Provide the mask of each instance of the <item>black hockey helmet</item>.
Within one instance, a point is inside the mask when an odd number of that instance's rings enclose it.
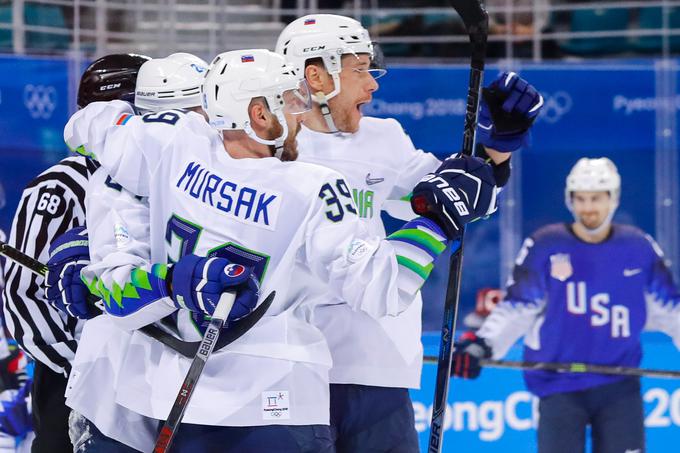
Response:
[[[134,97],[136,80],[139,69],[144,62],[151,60],[147,56],[135,54],[111,54],[100,58],[95,61],[86,69],[81,78],[78,90],[77,101],[78,107],[82,108],[92,102],[99,101],[108,101],[118,99],[134,103]]]

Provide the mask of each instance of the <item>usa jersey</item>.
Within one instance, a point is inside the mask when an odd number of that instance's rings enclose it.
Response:
[[[225,151],[221,137],[199,114],[169,111],[134,118],[126,104],[114,101],[103,107],[95,103],[75,114],[67,126],[66,135],[88,144],[81,149],[97,158],[115,181],[132,192],[149,199],[151,261],[157,264],[140,266],[126,262],[128,250],[108,254],[109,267],[103,270],[96,262],[82,273],[103,294],[109,315],[87,322],[84,334],[94,339],[77,352],[77,375],[69,381],[68,401],[75,409],[97,414],[96,404],[82,396],[102,388],[102,378],[115,390],[115,403],[152,418],[165,419],[190,362],[173,351],[135,331],[128,331],[135,323],[143,325],[178,310],[164,291],[165,263],[171,263],[187,253],[224,256],[235,260],[241,254],[259,257],[262,264],[257,270],[263,296],[276,289],[276,299],[265,317],[242,338],[211,356],[184,419],[189,423],[231,426],[248,426],[274,424],[328,424],[328,371],[331,361],[323,334],[310,324],[300,299],[295,297],[307,283],[300,275],[308,272],[327,283],[330,292],[373,317],[395,316],[408,308],[423,280],[423,271],[443,249],[444,237],[420,225],[412,228],[413,235],[385,241],[368,233],[358,217],[345,180],[332,170],[297,162],[284,163],[276,159],[232,159]],[[177,312],[184,340],[196,340],[200,335],[186,310]],[[98,120],[83,128],[82,120],[88,124],[88,109],[100,109],[97,118],[114,118],[105,126]],[[272,412],[264,404],[272,394],[283,395],[280,408]]]
[[[363,117],[357,133],[319,133],[303,127],[297,138],[299,146],[299,161],[310,162],[336,170],[345,176],[357,209],[357,214],[365,223],[370,232],[384,238],[385,231],[380,215],[387,203],[406,205],[406,210],[413,216],[409,203],[403,200],[424,175],[435,170],[441,162],[431,154],[416,149],[397,120]],[[400,315],[375,319],[360,311],[353,310],[329,293],[323,282],[311,283],[314,279],[309,276],[310,283],[301,297],[317,306],[312,320],[322,331],[327,339],[333,360],[329,378],[332,383],[408,388],[419,388],[422,365],[421,323],[422,301],[419,292],[415,302]]]
[[[680,346],[680,296],[658,246],[650,236],[631,226],[615,224],[609,237],[601,243],[587,243],[577,238],[568,224],[555,224],[544,227],[526,239],[516,261],[505,300],[495,308],[478,332],[492,347],[494,358],[501,358],[519,337],[524,335],[524,360],[535,362],[576,362],[614,366],[639,367],[642,354],[640,335],[643,329],[661,331],[671,336],[676,346]],[[556,393],[577,391],[617,381],[623,377],[594,374],[575,374],[540,371],[527,371],[524,376],[529,390],[541,397]]]

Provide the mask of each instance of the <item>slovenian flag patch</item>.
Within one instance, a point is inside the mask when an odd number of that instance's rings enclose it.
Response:
[[[118,125],[125,125],[128,120],[134,116],[131,114],[124,114],[119,117],[115,124]]]
[[[304,22],[304,25],[312,25],[316,24],[316,20],[312,18],[308,19],[307,18]]]
[[[242,55],[241,58],[242,63],[250,62],[254,62],[254,56],[252,55]]]

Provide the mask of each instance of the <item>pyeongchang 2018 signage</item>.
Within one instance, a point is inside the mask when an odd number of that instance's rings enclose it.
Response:
[[[529,64],[514,69],[543,93],[545,104],[533,133],[533,142],[540,145],[542,150],[571,152],[575,149],[601,149],[604,142],[608,148],[624,151],[654,149],[655,94],[655,79],[654,66],[651,61],[637,62],[572,64],[556,63]],[[447,155],[460,146],[465,112],[469,72],[467,66],[403,66],[391,67],[387,75],[379,80],[380,88],[375,94],[373,103],[363,106],[365,114],[382,117],[393,117],[400,121],[417,146],[426,150]],[[488,66],[484,76],[486,85],[500,73],[498,67]]]
[[[444,452],[465,453],[469,452],[496,453],[501,451],[515,453],[533,453],[537,452],[536,431],[538,420],[538,399],[526,390],[521,371],[492,369],[484,369],[481,376],[476,380],[455,379],[450,382],[449,395],[444,426]],[[647,442],[647,452],[652,453],[664,453],[675,450],[680,434],[680,381],[659,379],[642,378]],[[424,366],[420,390],[411,391],[415,418],[415,426],[419,436],[421,452],[427,451],[436,369],[436,364],[428,364]],[[651,333],[643,335],[644,367],[666,369],[680,363],[680,354],[667,336]],[[424,335],[425,349],[434,354],[438,347],[434,336]],[[520,360],[521,349],[517,344],[508,355],[507,360]],[[674,368],[680,370],[680,364]]]

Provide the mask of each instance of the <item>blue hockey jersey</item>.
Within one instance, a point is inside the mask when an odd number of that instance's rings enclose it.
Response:
[[[519,337],[524,336],[524,360],[535,362],[578,362],[604,365],[638,367],[642,356],[640,336],[643,329],[662,331],[671,336],[680,348],[680,296],[658,246],[650,236],[632,226],[615,224],[607,240],[597,244],[587,243],[576,237],[568,224],[553,224],[542,228],[526,239],[518,255],[505,299],[489,316],[478,333],[492,347],[494,358],[501,358]],[[623,378],[611,375],[558,373],[546,371],[526,371],[525,376],[527,387],[538,396],[581,390],[617,381]]]

